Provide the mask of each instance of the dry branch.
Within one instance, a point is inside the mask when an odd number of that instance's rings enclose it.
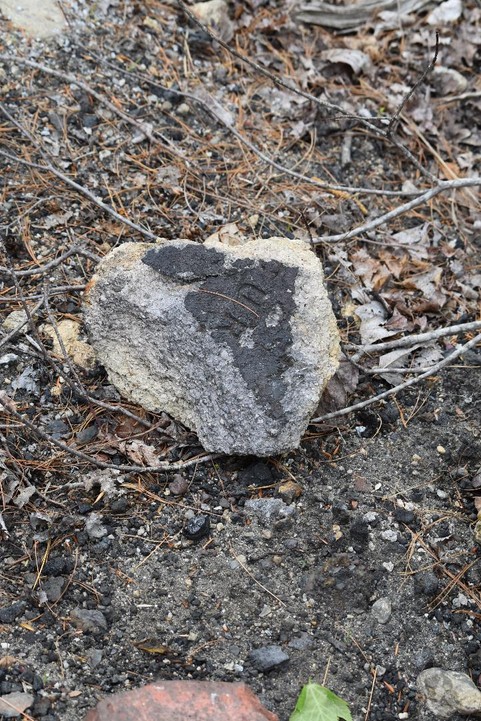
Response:
[[[348,414],[366,407],[382,400],[420,382],[420,381],[433,375],[443,368],[450,365],[455,360],[460,357],[466,352],[481,342],[481,332],[462,346],[451,353],[444,359],[436,364],[420,375],[410,379],[388,390],[366,400],[333,412],[312,419],[311,423],[319,423]],[[383,373],[389,372],[390,368],[384,368]]]

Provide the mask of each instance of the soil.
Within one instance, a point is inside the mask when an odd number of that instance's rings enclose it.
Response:
[[[243,230],[256,225],[259,235],[302,234],[320,227],[319,204],[312,201],[308,184],[291,181],[239,147],[224,125],[219,128],[192,99],[201,80],[229,114],[239,95],[250,99],[243,129],[290,168],[308,158],[310,174],[375,187],[420,181],[418,172],[398,151],[361,132],[353,134],[352,161],[343,171],[339,163],[344,134],[319,117],[315,148],[285,140],[294,124],[315,118],[315,109],[267,92],[265,83],[242,67],[169,4],[124,2],[64,6],[69,31],[50,41],[31,41],[3,21],[0,74],[4,108],[24,129],[3,114],[0,130],[8,157],[1,156],[4,192],[1,198],[4,247],[2,318],[28,305],[32,321],[1,347],[0,382],[17,415],[5,408],[0,428],[3,540],[1,545],[0,632],[0,695],[23,690],[35,697],[27,717],[47,721],[81,721],[101,697],[158,679],[244,680],[283,721],[288,720],[303,684],[314,678],[348,701],[354,720],[433,719],[416,690],[416,676],[431,665],[468,673],[478,685],[481,679],[481,567],[474,533],[481,482],[481,352],[473,349],[462,364],[392,398],[330,423],[312,424],[297,451],[278,458],[205,458],[193,434],[162,414],[155,416],[122,400],[97,364],[68,361],[46,330],[67,319],[81,328],[82,290],[94,271],[96,259],[123,240],[145,240],[145,234],[199,239],[235,220]],[[294,24],[283,3],[256,2],[236,10],[235,31],[239,43],[276,75],[290,72],[317,93],[314,79],[302,76],[310,58],[299,49],[332,46],[340,39],[326,30]],[[443,237],[479,267],[479,238],[469,233],[480,224],[467,195],[454,211],[447,200],[396,221],[395,230],[413,227],[422,218],[443,227]],[[412,330],[474,319],[478,298],[456,288],[453,268],[443,264],[447,304],[411,312]],[[334,258],[327,244],[320,247],[328,275],[328,287],[346,341],[359,341],[358,327],[344,310],[351,292],[340,267],[354,248],[342,246]],[[339,232],[360,222],[360,207],[351,197],[322,195],[323,224]],[[354,106],[366,91],[345,65],[326,81],[331,99]],[[44,168],[49,163],[119,212],[119,220]],[[381,378],[363,374],[349,402],[369,397],[388,387]],[[147,451],[175,466],[171,472],[129,472],[124,466],[148,464]],[[31,272],[69,250],[74,243],[80,249],[43,274]],[[111,101],[110,109],[65,74],[84,80]],[[114,108],[160,133],[153,139],[119,115]],[[399,47],[398,28],[380,35],[382,47]],[[476,13],[468,1],[460,27],[467,33]],[[367,197],[372,215],[387,209],[385,198]],[[22,57],[59,71],[60,77],[20,63]],[[449,112],[462,129],[470,107]],[[270,102],[286,102],[285,116],[272,116]],[[415,78],[426,48],[412,59]],[[403,298],[408,304],[419,290],[405,287]],[[466,62],[465,74],[476,71],[474,53]],[[385,77],[384,55],[376,61],[380,77]],[[437,263],[441,252],[436,245],[428,262]],[[69,449],[90,455],[92,462],[68,453]],[[425,31],[423,14],[412,33]],[[43,166],[30,168],[14,157]],[[148,85],[146,75],[165,86]],[[137,225],[127,229],[123,216]]]

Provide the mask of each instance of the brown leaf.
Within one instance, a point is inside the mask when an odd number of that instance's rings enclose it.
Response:
[[[147,638],[140,641],[132,643],[136,648],[147,653],[159,655],[164,655],[168,654],[170,650],[169,647],[161,643],[157,639],[151,638]]]

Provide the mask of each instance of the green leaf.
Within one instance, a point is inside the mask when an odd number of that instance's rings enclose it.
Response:
[[[290,717],[289,721],[338,721],[339,718],[345,721],[353,721],[347,703],[327,688],[310,681],[303,688],[299,696],[294,711]]]

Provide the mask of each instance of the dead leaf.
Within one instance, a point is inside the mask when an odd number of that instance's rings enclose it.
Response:
[[[145,652],[152,654],[160,655],[164,655],[168,654],[170,650],[169,647],[161,643],[157,639],[149,638],[137,642],[133,642],[133,645],[138,649]]]
[[[132,440],[130,441],[119,441],[118,446],[119,450],[125,454],[128,458],[138,465],[158,466],[160,462],[160,458],[155,447],[147,444],[140,440]]]
[[[369,75],[372,70],[372,64],[369,56],[365,53],[359,50],[344,48],[332,48],[321,52],[321,59],[333,63],[341,63],[347,65],[351,68],[355,75],[359,75],[362,72]]]
[[[355,313],[360,318],[361,322],[359,331],[360,333],[362,344],[366,345],[396,334],[398,330],[390,330],[384,326],[387,318],[387,312],[381,303],[377,301],[372,301],[357,307]]]

